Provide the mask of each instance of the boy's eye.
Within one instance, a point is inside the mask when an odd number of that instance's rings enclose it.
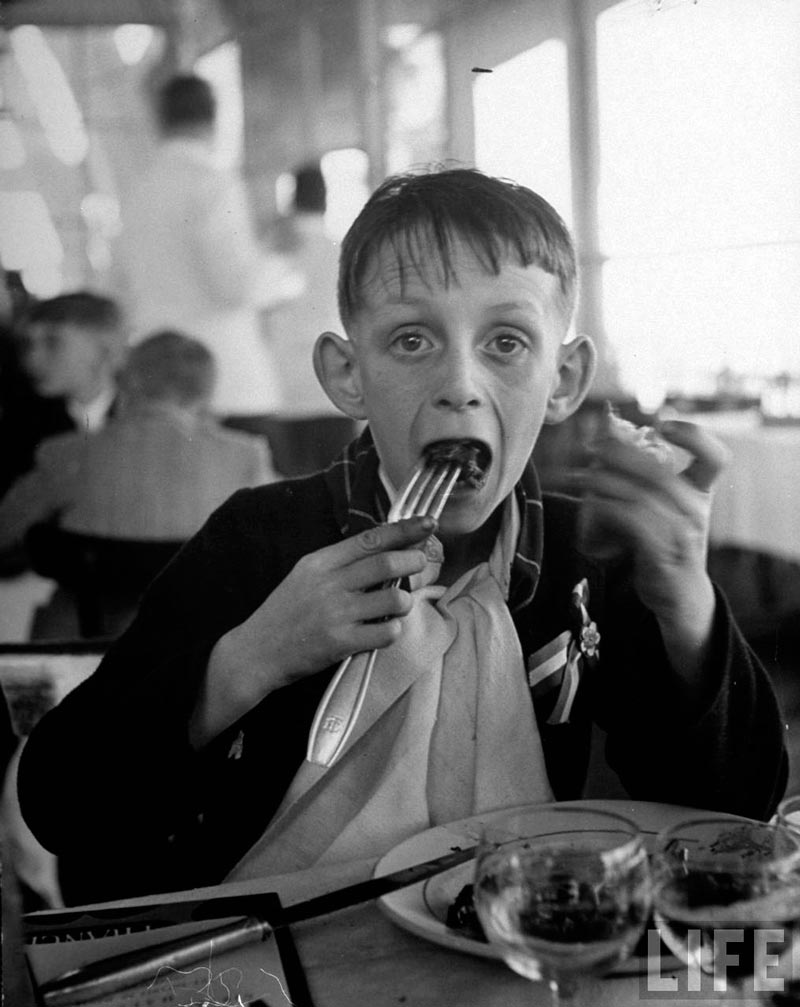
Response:
[[[395,349],[400,352],[409,354],[418,352],[427,346],[428,341],[423,333],[417,330],[407,330],[399,333],[394,339],[392,344]]]
[[[511,355],[520,353],[526,348],[527,344],[525,340],[519,335],[509,332],[502,332],[492,337],[489,344],[492,350],[501,355]]]

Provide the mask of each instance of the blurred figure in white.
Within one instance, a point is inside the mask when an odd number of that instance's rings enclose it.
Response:
[[[219,367],[219,381],[212,404],[213,411],[232,425],[264,434],[260,418],[274,414],[279,390],[268,350],[259,332],[258,317],[260,309],[300,292],[303,282],[286,257],[268,253],[255,239],[242,180],[237,174],[217,167],[213,154],[216,123],[216,100],[209,82],[194,75],[180,75],[165,82],[158,94],[157,119],[161,140],[152,165],[122,201],[122,229],[114,257],[114,275],[136,341],[159,329],[176,329],[200,339],[213,352]]]
[[[292,215],[278,223],[275,244],[292,254],[306,284],[302,295],[276,305],[265,314],[265,325],[268,344],[274,357],[281,390],[279,421],[270,428],[270,441],[276,466],[285,476],[305,475],[326,466],[358,432],[355,422],[341,414],[327,397],[315,375],[313,363],[313,346],[318,335],[325,330],[342,331],[336,299],[339,251],[338,245],[325,231],[326,185],[319,164],[311,161],[294,171],[295,186]]]

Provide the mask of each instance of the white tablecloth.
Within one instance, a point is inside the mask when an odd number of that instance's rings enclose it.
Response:
[[[745,412],[732,414],[697,414],[687,418],[708,428],[729,448],[733,457],[716,484],[712,513],[711,538],[713,543],[753,549],[800,562],[800,426],[764,426],[757,413]]]

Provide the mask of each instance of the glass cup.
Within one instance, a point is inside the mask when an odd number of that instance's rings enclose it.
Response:
[[[652,859],[654,920],[665,944],[694,971],[714,977],[714,991],[734,990],[753,976],[761,988],[774,971],[776,960],[792,949],[800,924],[800,835],[781,825],[749,821],[743,818],[690,818],[659,834]]]
[[[541,804],[519,809],[485,823],[481,833],[474,877],[474,904],[486,935],[510,968],[529,979],[548,982],[553,1004],[577,999],[586,977],[604,972],[631,954],[645,927],[650,907],[650,880],[647,854],[637,825],[622,816],[608,812]]]
[[[800,833],[800,795],[795,795],[784,799],[779,805],[777,811],[777,822],[785,827]]]

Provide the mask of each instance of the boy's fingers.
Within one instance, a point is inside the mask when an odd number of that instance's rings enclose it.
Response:
[[[396,549],[402,549],[421,542],[436,530],[437,522],[432,517],[414,517],[397,522],[382,525],[363,531],[349,540],[353,545],[352,559],[358,559],[364,556]]]
[[[677,421],[667,421],[660,425],[659,431],[665,439],[685,449],[693,456],[693,460],[681,475],[697,488],[705,492],[710,490],[719,475],[730,461],[730,452],[719,440],[701,427],[692,422]]]

